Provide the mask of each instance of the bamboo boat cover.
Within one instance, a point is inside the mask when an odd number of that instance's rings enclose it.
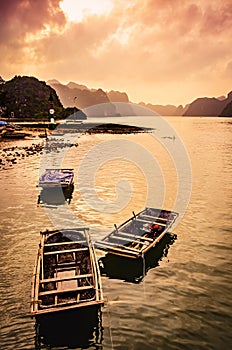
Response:
[[[53,169],[55,170],[50,169],[48,170],[46,170],[44,174],[41,175],[39,179],[39,183],[40,185],[45,184],[51,184],[58,183],[56,184],[65,183],[70,184],[73,180],[74,174],[72,170],[60,169]]]

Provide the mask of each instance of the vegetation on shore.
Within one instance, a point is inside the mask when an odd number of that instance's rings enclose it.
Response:
[[[64,108],[55,90],[43,81],[39,81],[36,77],[20,76],[15,76],[14,78],[6,82],[1,79],[0,84],[0,116],[2,119],[9,118],[20,121],[29,120],[39,120],[37,121],[47,120],[51,117],[50,110],[54,109],[54,115],[56,119],[62,119],[67,117],[74,113],[74,109],[74,108]],[[75,107],[75,112],[78,112],[78,119],[86,119],[86,115],[76,108]]]

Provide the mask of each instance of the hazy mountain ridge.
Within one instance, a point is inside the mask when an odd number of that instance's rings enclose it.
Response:
[[[2,117],[8,117],[13,115],[17,118],[43,118],[49,115],[49,96],[52,96],[52,104],[55,108],[56,117],[61,118],[73,113],[74,109],[86,109],[91,108],[91,113],[93,113],[93,107],[101,104],[105,104],[104,110],[97,108],[98,114],[109,116],[134,115],[143,115],[142,111],[146,109],[146,113],[150,112],[165,116],[176,116],[181,115],[186,116],[221,116],[232,117],[232,91],[228,93],[227,97],[221,96],[217,98],[207,98],[209,97],[198,98],[188,105],[184,106],[181,105],[177,107],[173,105],[155,105],[148,103],[141,102],[137,104],[130,103],[127,93],[112,90],[108,92],[103,91],[101,88],[97,89],[91,89],[84,85],[70,82],[66,85],[62,84],[56,79],[50,80],[46,83],[34,77],[24,76],[15,76],[12,80],[6,81],[0,76],[0,113]],[[132,106],[137,105],[139,109],[135,111]],[[83,112],[83,119],[85,117]]]
[[[230,101],[222,111],[220,114],[220,116],[225,117],[232,117],[232,100],[231,103]]]
[[[104,117],[127,115],[137,115],[133,109],[132,105],[127,102],[129,102],[128,95],[124,92],[114,91],[112,90],[108,92],[103,91],[101,88],[97,89],[90,89],[86,86],[81,84],[70,82],[66,85],[62,84],[56,80],[49,80],[47,83],[56,91],[64,106],[65,107],[77,107],[82,110],[84,110],[88,117],[99,117],[106,116]],[[124,107],[121,105],[115,106],[114,103],[115,102],[127,103]]]
[[[127,103],[131,102],[126,92],[122,92],[113,90],[106,92],[101,89],[91,89],[84,85],[78,84],[70,81],[67,85],[62,84],[55,79],[47,80],[47,84],[54,88],[58,95],[64,106],[64,107],[77,106],[82,109],[98,104],[102,103],[119,102]],[[150,109],[155,112],[161,115],[182,115],[186,108],[182,106],[167,105],[167,106],[147,104],[142,101],[139,105]]]
[[[91,89],[84,85],[71,82],[65,85],[60,83],[55,79],[47,81],[47,84],[53,87],[56,91],[65,108],[66,107],[76,106],[82,109],[101,103],[118,102],[122,102],[126,103],[131,102],[126,92],[121,92],[112,90],[108,92],[101,89]],[[176,116],[180,115],[187,116],[220,116],[222,112],[232,99],[232,91],[226,97],[224,96],[217,97],[219,98],[200,97],[188,104],[184,106],[181,105],[177,106],[169,104],[165,105],[155,104],[140,102],[139,105],[152,110],[160,115],[169,116]],[[228,116],[232,115],[229,108],[226,112]]]
[[[145,104],[144,102],[140,102],[139,104],[144,107],[148,108],[152,110],[160,115],[167,116],[178,116],[183,115],[183,114],[186,110],[188,107],[188,105],[184,107],[181,105],[177,107],[174,105],[152,105],[151,103]]]
[[[50,80],[46,83],[55,89],[62,102],[65,108],[66,107],[76,106],[82,109],[98,104],[102,103],[117,102],[129,102],[129,98],[125,92],[114,91],[112,90],[108,93],[104,91],[101,88],[97,89],[90,89],[84,85],[77,84],[73,82],[70,82],[66,85],[60,83],[56,80]]]
[[[225,107],[232,101],[232,90],[229,94],[228,92],[227,98],[224,99],[220,98],[207,98],[209,97],[198,98],[191,103],[188,108],[183,115],[186,116],[220,116]]]
[[[91,91],[90,89],[86,88],[86,89],[78,87],[75,87],[76,83],[70,83],[66,85],[64,85],[60,83],[51,83],[48,80],[47,84],[51,86],[57,93],[64,107],[70,107],[75,106],[81,109],[83,109],[92,105],[98,104],[101,103],[108,103],[110,102],[108,97],[106,93],[101,89],[99,89],[95,91]],[[72,88],[69,87],[71,84]]]

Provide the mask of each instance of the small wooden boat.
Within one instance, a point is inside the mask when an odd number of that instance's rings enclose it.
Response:
[[[60,168],[58,169],[46,169],[45,173],[40,176],[39,181],[39,187],[41,187],[41,191],[38,197],[38,204],[42,203],[55,205],[56,204],[62,204],[66,201],[71,202],[72,195],[74,188],[74,174],[73,169],[64,169]]]
[[[145,254],[135,259],[130,258],[132,257],[121,256],[114,254],[108,253],[100,258],[98,261],[101,274],[101,276],[106,276],[110,278],[118,279],[123,280],[128,282],[137,283],[141,282],[145,277],[148,271],[159,266],[160,262],[163,258],[168,256],[169,248],[175,241],[177,237],[174,233],[167,232],[164,237],[160,240],[158,244],[152,248]]]
[[[95,246],[97,248],[116,255],[133,258],[138,258],[142,256],[158,244],[171,227],[178,215],[178,213],[171,211],[152,208],[147,208],[137,214],[133,213],[133,217],[122,224],[118,227],[115,224],[115,229],[101,241],[96,241]]]
[[[73,169],[57,168],[53,168],[49,169],[46,169],[44,174],[41,175],[39,179],[39,186],[43,188],[53,188],[57,186],[59,187],[66,188],[72,185],[74,180],[74,174]]]
[[[23,139],[27,136],[29,135],[27,133],[19,132],[11,131],[7,131],[5,132],[4,132],[1,134],[2,138],[11,139]]]
[[[76,229],[66,229],[41,232],[38,252],[35,264],[32,285],[31,312],[32,316],[40,316],[53,313],[60,311],[65,311],[86,307],[100,306],[104,303],[103,298],[99,267],[93,246],[89,237],[89,230],[86,228],[78,228]]]

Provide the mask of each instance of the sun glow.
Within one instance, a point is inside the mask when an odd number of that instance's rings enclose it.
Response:
[[[81,22],[84,18],[84,17],[92,15],[108,15],[112,10],[114,5],[113,4],[112,0],[63,0],[60,4],[60,6],[69,21],[74,22]]]

